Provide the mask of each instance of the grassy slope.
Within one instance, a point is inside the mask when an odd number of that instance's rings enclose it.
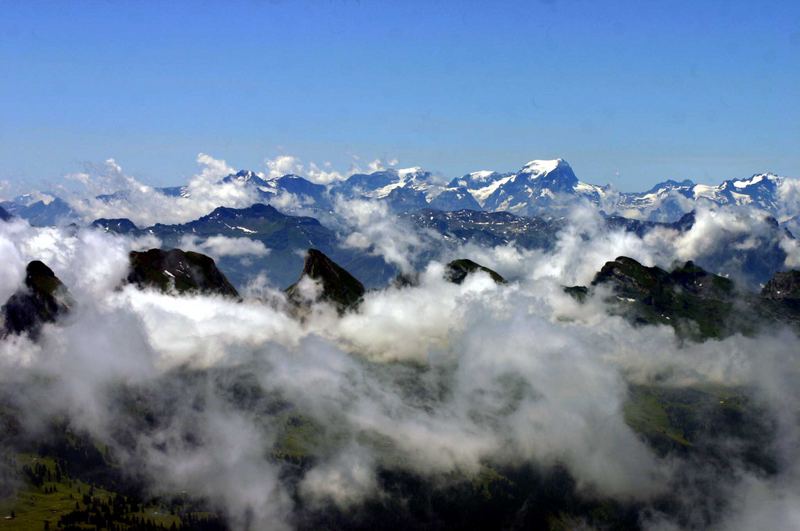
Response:
[[[14,495],[0,500],[0,530],[18,530],[45,529],[45,522],[49,522],[49,529],[57,529],[59,520],[63,517],[76,517],[75,511],[87,511],[91,514],[100,514],[98,507],[111,503],[118,494],[98,486],[71,477],[65,474],[58,477],[56,473],[57,464],[55,458],[31,454],[19,453],[3,457],[6,462],[22,479],[20,487]],[[126,509],[114,518],[115,523],[123,528],[133,529],[143,527],[134,523],[140,520],[167,529],[172,526],[181,527],[182,519],[177,513],[181,513],[184,507],[168,506],[155,503],[142,504],[129,500],[125,503]],[[39,485],[23,472],[24,467],[45,466],[49,474],[46,480]],[[202,520],[214,516],[209,513],[201,512],[191,512],[192,517]],[[96,527],[78,516],[78,527],[89,529]]]

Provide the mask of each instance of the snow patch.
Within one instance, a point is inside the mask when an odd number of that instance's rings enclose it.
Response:
[[[555,170],[559,165],[563,163],[563,159],[557,159],[553,160],[532,160],[527,163],[520,172],[522,174],[529,174],[536,177],[549,173]]]
[[[745,188],[752,185],[756,184],[762,181],[766,177],[763,175],[754,175],[750,180],[734,181],[733,186],[737,188]]]

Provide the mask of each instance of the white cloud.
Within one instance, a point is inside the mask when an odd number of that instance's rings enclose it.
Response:
[[[461,286],[444,281],[442,263],[430,263],[416,287],[368,292],[359,310],[339,318],[335,311],[310,311],[302,322],[284,312],[278,293],[242,302],[203,296],[178,297],[131,288],[115,289],[126,272],[128,250],[139,243],[97,231],[33,228],[20,221],[0,224],[0,251],[6,262],[0,274],[0,296],[19,288],[27,260],[44,259],[76,294],[78,303],[72,316],[46,328],[38,345],[16,338],[0,342],[0,385],[22,381],[28,393],[18,397],[29,421],[56,413],[85,429],[148,479],[153,492],[182,491],[217,502],[233,527],[289,527],[293,521],[293,494],[303,501],[352,507],[375,494],[378,470],[400,470],[431,479],[476,474],[486,462],[502,465],[564,466],[582,494],[650,503],[654,496],[675,491],[680,470],[730,492],[733,503],[717,521],[727,525],[769,521],[773,529],[796,521],[798,447],[797,336],[787,331],[701,343],[679,342],[669,327],[635,327],[619,317],[609,316],[598,299],[579,305],[561,291],[562,283],[585,283],[604,262],[622,253],[652,264],[706,250],[713,238],[757,226],[758,218],[724,213],[698,213],[697,233],[661,233],[642,240],[628,233],[606,231],[595,212],[581,209],[572,215],[574,226],[564,231],[552,252],[462,247],[483,263],[514,274],[515,281],[499,287],[485,274],[470,275]],[[656,379],[664,385],[718,384],[753,390],[766,415],[775,418],[779,468],[775,476],[756,475],[733,460],[727,465],[737,470],[734,480],[717,478],[715,468],[677,457],[661,459],[626,425],[624,413],[628,382],[650,383]],[[410,268],[422,243],[379,206],[355,202],[341,205],[354,232],[349,244],[381,254],[394,263]],[[274,403],[291,405],[289,412],[307,420],[324,440],[324,450],[298,474],[299,490],[283,480],[280,461],[273,458],[288,423],[283,416],[265,413]],[[123,389],[155,408],[161,422],[146,430],[115,401]],[[222,252],[240,252],[251,244],[229,239],[186,242]],[[207,174],[198,180],[210,183],[229,169],[223,162],[206,160]],[[120,429],[132,438],[128,445],[113,437]],[[706,510],[686,502],[686,510]],[[256,245],[247,252],[264,252]]]
[[[238,182],[220,183],[221,179],[236,170],[225,162],[201,153],[196,160],[203,169],[191,178],[186,186],[186,195],[179,197],[171,197],[152,187],[141,183],[131,176],[125,174],[120,166],[110,158],[99,173],[86,173],[78,180],[84,187],[83,195],[73,195],[67,198],[70,205],[88,222],[100,218],[128,218],[140,227],[148,226],[157,223],[181,223],[194,220],[220,206],[244,208],[260,201],[256,191]],[[97,199],[97,194],[116,194],[106,199]]]
[[[310,162],[306,165],[297,157],[290,155],[280,155],[272,159],[267,159],[265,163],[270,178],[277,178],[289,174],[293,174],[305,177],[312,182],[319,184],[329,184],[336,181],[344,180],[347,176],[333,169],[331,162],[326,162],[320,165],[314,162]]]
[[[294,174],[303,175],[303,166],[300,160],[296,157],[289,155],[279,155],[272,159],[264,160],[268,170],[268,176],[271,178],[277,178],[289,174]]]
[[[380,256],[406,273],[413,270],[414,257],[422,251],[425,244],[415,230],[389,213],[386,202],[355,199],[349,200],[339,197],[334,204],[335,211],[344,221],[342,230],[347,234],[343,242],[343,246],[366,251]]]
[[[207,254],[216,259],[227,256],[241,257],[242,256],[266,256],[269,252],[265,245],[260,241],[244,237],[228,237],[221,235],[212,236],[202,239],[192,234],[186,234],[181,238],[178,247],[184,250],[191,250]]]

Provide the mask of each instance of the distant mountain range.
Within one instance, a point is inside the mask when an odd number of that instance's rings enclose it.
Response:
[[[509,212],[519,215],[553,217],[563,215],[577,203],[586,202],[597,206],[608,214],[653,221],[672,222],[701,205],[756,207],[787,222],[790,218],[780,192],[781,185],[788,179],[769,173],[757,174],[745,179],[732,179],[715,186],[695,183],[690,180],[666,180],[643,192],[618,192],[608,185],[601,186],[580,181],[568,163],[562,159],[530,161],[516,172],[477,171],[448,181],[418,167],[402,169],[386,169],[367,174],[359,173],[328,185],[316,184],[301,176],[289,174],[273,179],[246,169],[222,178],[219,183],[232,183],[251,189],[260,202],[273,203],[288,193],[295,201],[281,201],[285,211],[328,212],[337,198],[384,201],[394,212],[407,213],[428,208],[444,211],[470,210],[494,212]],[[76,221],[77,215],[66,201],[51,193],[23,195],[0,204],[9,213],[27,219],[31,224],[40,226]],[[156,189],[165,195],[175,197],[191,197],[191,190],[184,185]],[[126,191],[98,196],[101,200],[109,202],[126,200]]]
[[[285,214],[268,205],[257,204],[243,209],[219,207],[209,214],[189,223],[170,225],[158,224],[142,229],[126,219],[97,219],[93,225],[106,231],[133,236],[154,235],[160,239],[164,249],[187,246],[187,237],[192,244],[201,246],[215,237],[246,238],[262,243],[266,251],[264,256],[248,258],[237,254],[214,256],[235,286],[241,288],[263,271],[277,287],[286,287],[297,278],[294,272],[302,268],[304,250],[310,247],[319,249],[345,267],[363,281],[368,288],[383,287],[399,273],[398,269],[367,249],[355,249],[344,245],[341,235],[314,218]],[[427,209],[399,215],[398,222],[404,224],[407,230],[417,232],[424,243],[413,266],[421,269],[428,261],[453,255],[461,245],[469,243],[490,247],[512,244],[522,249],[552,250],[567,222],[565,218],[548,219],[515,215],[507,212],[488,212],[465,210],[450,212]],[[697,263],[708,270],[729,276],[744,285],[754,288],[764,283],[777,271],[782,270],[787,256],[781,244],[782,239],[794,237],[772,218],[765,218],[760,234],[732,233],[714,247],[703,250],[694,258]],[[617,216],[604,217],[605,228],[635,233],[642,238],[655,229],[672,231],[677,235],[690,230],[696,222],[693,212],[672,223],[635,220]],[[430,238],[435,234],[439,236],[435,241]]]
[[[579,202],[594,204],[605,213],[606,228],[626,230],[642,237],[657,227],[684,233],[696,223],[693,212],[700,204],[756,207],[764,212],[765,230],[749,236],[731,232],[728,240],[693,256],[698,265],[714,272],[731,276],[744,285],[759,286],[782,268],[787,255],[780,241],[794,236],[774,218],[787,210],[781,204],[781,186],[785,178],[763,173],[744,180],[727,180],[718,186],[698,185],[688,181],[665,181],[642,193],[619,193],[610,188],[581,182],[563,159],[545,161],[531,161],[516,173],[474,172],[447,182],[419,168],[381,170],[368,174],[354,174],[347,179],[325,186],[293,174],[271,179],[246,169],[225,177],[219,182],[247,187],[261,203],[245,208],[230,208],[222,206],[197,219],[183,223],[139,227],[126,218],[94,220],[93,224],[107,231],[134,236],[153,235],[161,240],[163,249],[188,246],[202,245],[212,237],[246,238],[263,244],[264,256],[250,257],[235,253],[214,255],[235,286],[241,289],[260,272],[267,272],[272,283],[283,288],[296,280],[295,272],[302,267],[304,250],[317,248],[360,278],[368,289],[385,285],[398,274],[397,268],[384,260],[372,247],[357,249],[344,243],[343,233],[348,229],[337,217],[337,203],[340,199],[384,202],[410,230],[416,230],[424,244],[416,252],[414,267],[423,267],[429,260],[450,257],[462,243],[489,246],[513,244],[524,249],[552,249],[572,207]],[[0,217],[18,216],[37,226],[84,224],[68,202],[50,193],[32,193],[0,204]],[[191,198],[190,187],[172,187],[158,189],[168,196]],[[126,201],[126,191],[97,197],[113,206],[115,201]],[[429,241],[432,234],[438,234],[437,242]],[[213,250],[202,248],[214,256]]]
[[[207,215],[188,223],[171,225],[158,224],[145,228],[139,228],[128,219],[97,219],[93,225],[106,231],[134,236],[153,235],[160,239],[165,249],[185,246],[185,237],[191,237],[201,243],[210,237],[245,238],[261,242],[269,252],[256,260],[243,260],[241,256],[218,256],[220,266],[235,285],[241,288],[260,272],[266,272],[273,283],[282,288],[297,280],[297,271],[302,269],[304,251],[310,247],[319,249],[367,281],[370,287],[388,282],[397,272],[381,258],[341,246],[336,233],[311,217],[286,215],[269,205],[257,204],[247,208],[239,209],[219,207]]]

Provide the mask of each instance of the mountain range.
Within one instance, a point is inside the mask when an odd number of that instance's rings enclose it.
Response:
[[[107,440],[58,417],[28,428],[28,399],[38,407],[42,392],[12,381],[0,392],[0,444],[5,450],[0,476],[16,479],[20,495],[6,498],[7,520],[24,530],[31,520],[53,522],[55,528],[206,529],[239,528],[213,499],[165,488],[152,496],[135,452],[143,434],[159,437],[186,410],[176,406],[183,394],[192,393],[188,421],[179,425],[180,445],[203,449],[208,433],[197,429],[196,414],[208,406],[208,389],[218,389],[224,415],[245,411],[269,429],[271,445],[256,446],[256,455],[281,468],[280,484],[297,503],[292,522],[298,529],[403,529],[572,528],[637,529],[651,508],[640,501],[584,491],[569,467],[486,457],[477,467],[441,472],[401,467],[404,441],[390,439],[370,425],[358,429],[359,446],[374,457],[378,501],[367,500],[355,510],[332,503],[303,503],[303,482],[328,455],[351,443],[352,437],[339,435],[305,399],[311,388],[292,394],[262,388],[256,377],[266,366],[177,367],[151,383],[119,382],[107,396],[116,420]],[[121,283],[164,292],[172,303],[200,304],[184,297],[207,293],[213,305],[241,307],[243,317],[257,307],[273,320],[300,325],[315,310],[310,301],[328,301],[339,314],[337,325],[354,326],[386,293],[397,295],[396,301],[424,297],[433,285],[406,275],[384,291],[368,291],[367,282],[344,262],[315,247],[324,247],[369,274],[369,260],[386,277],[395,271],[380,258],[341,245],[342,236],[313,217],[288,215],[267,204],[257,204],[241,209],[221,207],[191,222],[139,228],[129,219],[98,219],[95,228],[136,237],[157,236],[166,248],[129,253],[129,273]],[[696,345],[709,339],[708,349],[735,335],[750,339],[784,326],[796,333],[800,324],[800,271],[770,272],[761,291],[742,290],[736,282],[689,261],[667,270],[621,256],[603,265],[589,285],[564,287],[589,313],[601,299],[608,310],[654,338],[671,326],[679,342]],[[639,443],[675,466],[680,475],[661,493],[655,493],[652,505],[669,517],[682,517],[684,489],[695,494],[709,481],[690,479],[708,466],[726,478],[739,472],[730,463],[741,463],[763,479],[777,476],[776,428],[750,389],[735,385],[675,384],[635,379],[625,383],[620,415]],[[439,234],[441,253],[464,249],[461,244],[471,242],[483,247],[515,244],[524,249],[552,249],[567,220],[472,210],[445,212],[431,208],[404,213],[395,219],[421,234]],[[68,289],[47,265],[35,260],[27,265],[25,281],[1,309],[4,336],[11,342],[52,342],[56,334],[69,338],[71,325],[86,308],[71,299]],[[373,362],[358,360],[364,371],[345,375],[359,382],[378,374],[375,387],[369,386],[370,401],[396,387],[427,408],[430,400],[451,392],[446,386],[425,386],[430,369],[413,363]],[[240,299],[232,278],[245,279],[256,271],[297,281],[284,291],[285,305],[246,297]],[[457,285],[476,275],[493,280],[499,296],[511,296],[519,286],[479,263],[458,255],[441,269],[442,278]],[[777,238],[785,233],[774,218],[765,218],[768,230],[736,251],[727,245],[719,260],[760,261],[767,272]],[[691,212],[673,222],[645,221],[616,216],[600,218],[607,227],[643,236],[659,230],[683,234],[699,222]],[[229,255],[220,260],[179,246],[209,243],[217,236],[260,243],[264,250],[246,259]],[[524,423],[516,413],[520,393],[528,392],[517,374],[506,373],[498,384],[511,389],[510,401],[491,401],[496,417]],[[341,365],[330,348],[307,364],[295,366],[316,374],[326,364]],[[723,503],[728,495],[723,489],[708,489],[708,503]],[[333,312],[323,313],[325,326],[332,327]],[[92,327],[108,326],[109,320],[91,321]],[[275,360],[301,358],[281,352]],[[581,378],[580,366],[565,369]],[[560,327],[578,325],[566,317]],[[491,364],[502,358],[492,350]],[[269,372],[271,383],[282,376]],[[715,260],[713,252],[698,259]],[[480,401],[485,393],[470,393]],[[293,379],[300,371],[286,370]]]
[[[270,204],[286,193],[296,200],[285,208],[320,212],[329,211],[337,198],[384,201],[393,211],[405,213],[428,208],[444,211],[477,210],[492,212],[505,211],[520,215],[562,216],[577,203],[586,202],[598,206],[608,214],[653,221],[672,222],[701,205],[756,207],[784,221],[788,208],[781,193],[781,186],[788,179],[769,173],[760,173],[744,179],[729,179],[718,185],[697,184],[690,180],[666,180],[643,192],[619,192],[609,185],[601,186],[580,181],[571,167],[564,159],[532,160],[515,172],[476,171],[447,181],[441,177],[417,167],[402,169],[389,168],[369,173],[357,173],[326,185],[314,183],[304,177],[292,174],[270,177],[248,170],[239,171],[221,179],[219,184],[236,184],[252,191],[259,201]],[[73,221],[78,217],[69,202],[51,193],[25,195],[0,203],[9,213],[27,219],[31,224],[41,226]],[[155,189],[168,196],[190,198],[192,193],[188,186],[174,186]],[[97,198],[107,202],[127,200],[125,190],[101,196]]]
[[[369,286],[385,283],[397,273],[381,258],[343,247],[336,233],[312,217],[287,215],[268,205],[256,204],[244,209],[220,207],[208,214],[188,223],[171,225],[159,224],[141,229],[127,219],[99,219],[94,221],[93,225],[106,231],[134,236],[154,235],[160,239],[165,249],[185,246],[187,236],[200,245],[212,237],[245,238],[262,243],[267,253],[255,260],[244,260],[238,255],[218,257],[219,263],[235,286],[243,287],[260,272],[268,273],[270,281],[278,286],[285,287],[296,280],[296,271],[302,268],[304,251],[310,247],[319,249],[363,278],[368,279]]]
[[[400,272],[371,248],[355,248],[348,246],[341,233],[311,217],[286,214],[269,205],[258,204],[242,209],[220,207],[192,222],[171,225],[161,224],[140,228],[128,219],[97,219],[92,225],[108,232],[134,236],[154,235],[161,240],[163,249],[188,246],[203,249],[214,255],[235,286],[242,288],[261,273],[265,273],[274,285],[283,288],[296,280],[293,272],[302,267],[304,250],[310,247],[319,249],[359,277],[368,288],[383,287]],[[490,212],[467,210],[448,212],[426,209],[398,215],[397,221],[406,231],[416,233],[421,243],[412,266],[421,270],[430,260],[446,258],[458,252],[460,245],[471,244],[486,247],[513,245],[520,249],[550,251],[556,244],[560,233],[567,225],[566,219],[519,216],[506,212]],[[694,259],[699,265],[711,271],[727,275],[754,289],[766,282],[775,272],[783,269],[787,257],[783,242],[794,237],[773,218],[765,217],[760,233],[724,233],[717,245],[699,250]],[[603,217],[606,230],[620,230],[644,237],[652,231],[666,231],[676,237],[691,230],[696,222],[696,214],[690,213],[671,223],[644,221],[615,216]],[[215,252],[209,245],[219,236],[232,239],[243,238],[263,244],[263,255],[249,257],[236,253]]]
[[[270,282],[283,289],[296,280],[292,272],[302,267],[305,248],[317,248],[360,278],[368,288],[384,286],[399,274],[396,266],[387,262],[372,246],[355,248],[344,237],[352,229],[341,220],[342,200],[357,199],[384,203],[406,230],[416,232],[420,243],[413,254],[417,270],[433,259],[447,259],[464,243],[486,246],[513,245],[523,249],[552,250],[573,206],[582,202],[594,205],[603,212],[607,229],[622,229],[642,237],[658,228],[682,235],[695,225],[694,209],[701,205],[760,208],[767,223],[759,234],[728,233],[725,240],[701,250],[692,257],[698,265],[716,273],[728,275],[747,286],[758,287],[783,267],[787,254],[782,241],[793,236],[776,218],[788,210],[782,203],[781,186],[787,179],[770,174],[760,174],[744,180],[728,180],[717,186],[699,185],[689,181],[665,181],[642,193],[618,193],[610,187],[581,182],[565,160],[533,160],[516,172],[476,171],[447,182],[421,168],[387,169],[369,173],[358,173],[328,185],[317,184],[293,173],[272,179],[247,169],[223,177],[218,183],[245,187],[261,202],[245,208],[220,207],[199,218],[182,223],[139,227],[127,218],[97,219],[92,224],[106,231],[134,236],[153,235],[160,239],[163,250],[179,247],[197,248],[213,255],[238,289],[242,289],[260,273],[267,273]],[[52,193],[32,193],[0,204],[4,215],[25,218],[35,227],[69,223],[84,224],[70,204]],[[263,256],[246,256],[244,252],[229,254],[202,247],[217,236],[248,239],[262,245]],[[165,195],[191,199],[190,186],[157,189]],[[125,190],[97,197],[113,208],[115,202],[129,200]]]

